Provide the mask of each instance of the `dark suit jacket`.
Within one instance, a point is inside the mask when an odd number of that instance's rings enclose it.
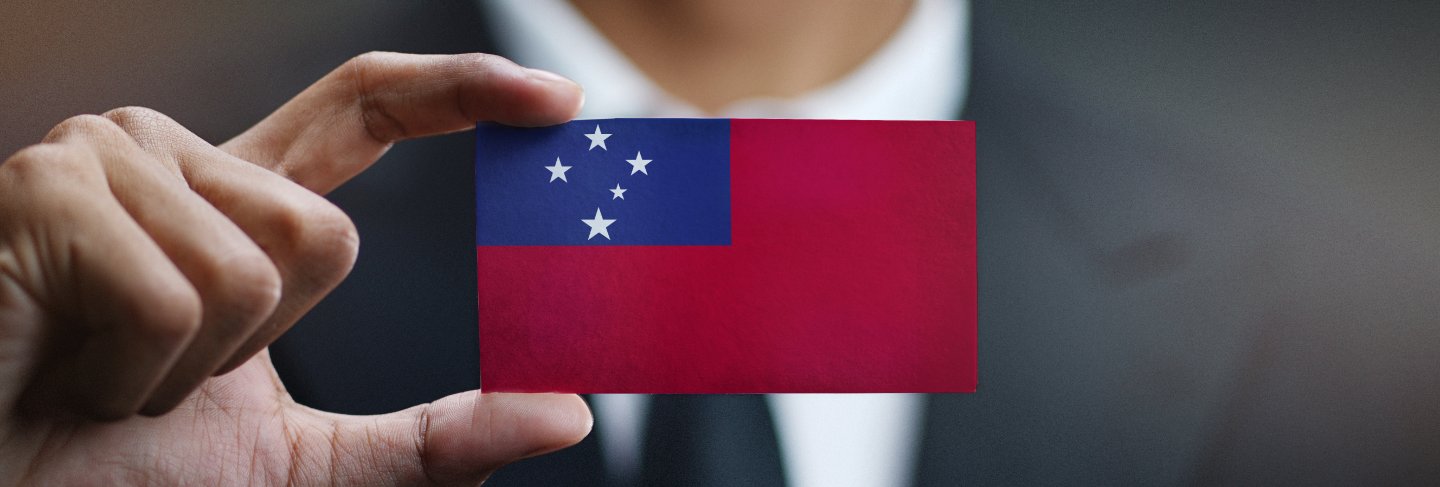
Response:
[[[1420,3],[1293,5],[1263,2],[1185,6],[1147,2],[975,2],[971,88],[963,117],[977,121],[979,150],[980,386],[978,393],[930,398],[918,470],[918,484],[1321,484],[1436,483],[1440,477],[1440,216],[1440,137],[1440,69],[1432,50],[1440,43],[1440,11]],[[57,50],[77,63],[5,73],[7,90],[0,131],[7,154],[67,114],[133,103],[156,107],[217,142],[241,130],[344,59],[369,49],[433,52],[484,50],[486,26],[468,2],[330,3],[258,8],[245,2],[216,8],[176,2],[163,8],[86,7],[55,18],[108,42],[42,39],[17,45]],[[355,219],[364,240],[355,273],[273,348],[277,366],[299,401],[325,409],[357,413],[390,411],[477,386],[469,134],[400,144],[373,169],[332,195]],[[593,484],[600,467],[593,438],[574,450],[519,463],[495,476],[496,485]]]

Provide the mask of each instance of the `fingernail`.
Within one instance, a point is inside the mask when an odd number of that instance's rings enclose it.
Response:
[[[569,79],[555,73],[539,69],[530,68],[526,68],[531,79],[555,85],[562,85],[567,88],[573,90],[578,94],[579,100],[575,108],[575,112],[571,114],[572,117],[577,115],[584,106],[586,97],[584,89],[577,83]]]
[[[549,71],[531,68],[527,68],[528,73],[532,79],[555,83],[561,83],[569,85],[575,85],[576,83],[569,79]]]

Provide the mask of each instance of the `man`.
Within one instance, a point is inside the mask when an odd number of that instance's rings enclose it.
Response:
[[[136,266],[119,275],[144,282],[147,274],[160,274],[153,289],[141,289],[125,299],[125,309],[149,310],[174,300],[172,316],[125,315],[120,324],[122,336],[138,335],[139,349],[110,360],[129,363],[139,356],[141,365],[96,373],[86,370],[85,353],[59,360],[81,360],[72,368],[87,372],[73,375],[66,366],[45,364],[39,368],[62,371],[35,379],[31,391],[59,391],[48,395],[30,391],[20,396],[33,403],[79,408],[79,412],[106,417],[125,417],[137,410],[149,414],[162,414],[181,400],[210,373],[232,370],[280,334],[344,275],[353,256],[353,230],[346,219],[304,190],[326,193],[373,161],[393,140],[455,129],[442,120],[488,118],[486,108],[496,110],[495,120],[507,123],[552,123],[569,118],[557,94],[489,86],[513,75],[495,69],[467,75],[479,80],[450,80],[467,74],[451,64],[485,66],[501,62],[467,57],[453,60],[411,61],[376,54],[349,62],[248,133],[220,147],[229,153],[206,149],[207,145],[158,113],[135,108],[109,112],[103,117],[79,117],[60,125],[41,146],[21,152],[7,168],[20,172],[31,166],[48,167],[94,152],[108,155],[83,166],[106,176],[102,181],[124,179],[151,158],[168,160],[190,188],[110,183],[111,196],[89,187],[98,203],[68,194],[51,195],[56,206],[99,206],[126,211],[143,230],[111,236],[120,242],[141,241],[140,249],[124,249],[113,259]],[[952,116],[960,94],[956,83],[961,37],[953,34],[962,22],[953,3],[928,1],[925,8],[910,9],[908,2],[877,3],[868,7],[884,7],[879,18],[875,9],[835,9],[846,14],[827,22],[815,22],[803,38],[845,40],[840,46],[817,51],[838,54],[822,63],[800,63],[814,48],[797,50],[767,63],[777,71],[769,82],[745,86],[743,77],[715,83],[711,89],[740,89],[734,93],[708,98],[692,93],[686,98],[712,103],[727,103],[743,97],[793,94],[771,89],[776,81],[790,84],[789,90],[807,91],[830,82],[867,58],[867,53],[888,45],[888,54],[879,57],[886,61],[860,70],[871,78],[905,62],[891,58],[921,54],[923,74],[936,76],[937,103],[920,117]],[[210,399],[227,409],[237,408],[235,400],[254,407],[249,396],[210,395],[210,388],[260,388],[259,409],[279,400],[264,354],[243,370],[209,381],[192,400]],[[504,407],[490,408],[472,395],[436,404],[393,421],[402,426],[429,425],[431,418],[447,414],[439,405],[457,408],[472,405],[489,415],[504,414]],[[877,424],[898,426],[912,437],[893,437],[899,450],[912,441],[918,417],[913,414],[916,398],[899,397],[900,402],[888,406],[896,420]],[[240,189],[227,188],[229,179],[246,178],[231,171],[208,169],[215,164],[246,172],[245,162],[264,167],[301,185],[297,189],[283,178],[257,175]],[[55,220],[45,212],[29,213],[28,198],[19,198],[10,223],[20,225],[29,216],[42,223]],[[450,102],[476,105],[441,115],[433,112],[445,106],[439,99],[427,108],[423,98],[458,91]],[[130,292],[121,277],[112,277],[110,288],[85,289],[77,299]],[[306,430],[309,425],[291,426],[290,415],[280,414],[245,418],[249,421],[271,421],[285,435],[292,428]],[[905,459],[889,462],[879,479],[887,482],[905,478]],[[948,45],[938,62],[920,46],[938,34]],[[184,233],[212,227],[226,233],[211,243]],[[528,421],[516,417],[516,427],[545,433],[544,417]],[[873,81],[849,89],[854,94],[829,96],[838,101],[875,91]],[[896,99],[913,94],[894,82],[877,84]],[[89,389],[66,381],[116,382],[127,387]],[[309,128],[346,115],[358,116],[350,125]],[[908,44],[886,43],[903,20]],[[236,248],[245,258],[232,258],[224,250],[207,259],[203,255],[211,248]],[[52,457],[18,456],[42,464],[64,463],[62,453]],[[516,443],[541,442],[549,450],[556,439],[521,436]],[[733,29],[762,19],[754,16],[735,18],[727,27]],[[29,274],[22,288],[47,288],[40,278]],[[33,310],[31,321],[43,321],[55,311]],[[753,5],[738,9],[724,6],[717,11],[757,13]],[[193,458],[178,458],[174,463],[203,462],[205,451]],[[809,8],[798,3],[787,10],[792,18]],[[164,257],[130,255],[151,250],[158,246]],[[149,337],[153,329],[168,329],[175,336]],[[678,18],[695,22],[716,9]],[[474,471],[492,468],[501,456],[481,463]],[[97,224],[78,227],[82,231],[103,232],[106,228]],[[171,154],[205,151],[208,157],[182,157]],[[38,238],[22,235],[14,246],[22,247]],[[81,457],[100,456],[99,447],[83,451]],[[214,189],[195,178],[221,180]],[[544,72],[531,72],[529,80],[546,80]],[[873,451],[878,445],[861,441],[857,447]],[[197,214],[190,218],[169,218],[167,213]],[[257,439],[259,452],[276,448]],[[733,55],[747,51],[719,43]],[[409,457],[433,455],[417,447]],[[417,442],[429,445],[428,433],[420,433]],[[124,148],[119,156],[110,155],[113,144]],[[179,414],[181,420],[196,421],[196,414]],[[868,413],[882,411],[871,398]],[[315,429],[339,428],[333,420]],[[171,199],[148,203],[151,194]],[[249,474],[275,475],[260,467]],[[172,472],[145,472],[159,479]],[[172,138],[187,142],[179,148],[170,143]],[[128,218],[108,218],[123,226]],[[699,47],[715,41],[697,38]],[[47,435],[36,433],[33,440],[44,441]],[[496,98],[512,103],[492,106]],[[145,350],[158,347],[160,353],[145,354]],[[31,273],[46,275],[42,265]],[[157,220],[166,222],[159,228],[150,228]],[[786,66],[803,69],[778,72]],[[391,92],[387,83],[399,79]],[[888,114],[903,119],[905,112]],[[805,450],[793,444],[790,452]],[[827,100],[812,100],[817,107]],[[373,84],[382,92],[369,91]]]

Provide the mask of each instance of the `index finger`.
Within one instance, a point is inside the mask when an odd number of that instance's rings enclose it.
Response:
[[[542,126],[565,122],[576,116],[584,99],[579,85],[552,73],[525,68],[498,56],[484,54],[426,55],[373,52],[352,59],[315,83],[252,128],[221,146],[223,150],[287,177],[315,192],[325,194],[368,167],[398,140],[465,130],[478,121],[490,121],[519,126]]]

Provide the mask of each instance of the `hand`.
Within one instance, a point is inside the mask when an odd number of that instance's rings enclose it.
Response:
[[[374,53],[355,58],[317,82],[250,130],[217,148],[157,112],[133,107],[69,119],[54,128],[42,143],[22,150],[0,165],[0,485],[61,483],[210,485],[239,483],[362,484],[476,484],[504,463],[571,445],[587,435],[592,418],[576,396],[462,393],[386,416],[358,417],[318,412],[293,403],[275,374],[265,348],[350,272],[359,243],[351,220],[320,196],[367,168],[397,140],[469,129],[477,119],[525,126],[565,122],[577,113],[583,95],[574,83],[488,55],[428,56]]]

